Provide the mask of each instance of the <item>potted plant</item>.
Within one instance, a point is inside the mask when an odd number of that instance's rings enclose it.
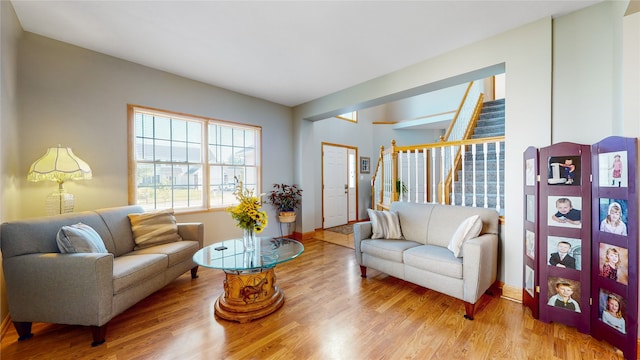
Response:
[[[396,182],[396,191],[398,194],[399,199],[401,199],[402,200],[404,196],[408,191],[408,190],[405,184],[399,179],[397,179]]]
[[[290,185],[284,184],[273,184],[273,188],[267,195],[267,202],[273,205],[279,212],[279,222],[286,223],[294,222],[296,215],[295,210],[300,206],[302,190],[297,184]]]

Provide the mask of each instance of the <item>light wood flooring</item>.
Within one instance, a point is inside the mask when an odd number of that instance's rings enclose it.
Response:
[[[301,257],[277,266],[278,284],[285,292],[286,302],[280,310],[264,318],[243,324],[216,319],[213,313],[213,304],[222,291],[223,272],[200,267],[198,279],[192,280],[187,273],[118,316],[109,323],[105,345],[90,347],[91,331],[85,327],[37,323],[33,327],[34,337],[19,343],[13,326],[1,338],[0,359],[274,359],[604,359],[623,359],[612,346],[561,324],[546,324],[532,318],[529,311],[520,304],[494,296],[484,296],[477,306],[474,321],[464,319],[464,306],[461,301],[371,270],[368,278],[362,280],[352,249],[325,241],[313,239],[304,241],[305,250]],[[336,240],[334,235],[319,231],[316,238],[333,237],[332,241],[348,243],[348,239]]]

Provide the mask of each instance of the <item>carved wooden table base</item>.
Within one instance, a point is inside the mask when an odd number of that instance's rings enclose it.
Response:
[[[284,294],[276,284],[276,277],[274,267],[260,272],[245,274],[226,273],[226,278],[224,282],[224,292],[217,300],[215,304],[215,314],[222,319],[245,323],[270,314],[279,309],[284,303]]]

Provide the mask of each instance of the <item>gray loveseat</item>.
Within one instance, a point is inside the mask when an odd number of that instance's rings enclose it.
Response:
[[[191,269],[191,278],[197,278],[197,266],[192,259],[195,252],[203,246],[203,225],[199,223],[178,224],[178,232],[182,240],[135,250],[135,243],[128,214],[143,213],[141,206],[124,206],[119,207],[8,222],[0,225],[0,243],[10,316],[21,340],[31,337],[31,322],[41,322],[91,326],[94,346],[104,343],[108,321],[128,308],[166,285],[185,272]],[[109,253],[60,253],[55,238],[61,226],[80,223],[91,226],[100,236]]]
[[[361,270],[362,277],[366,277],[366,269],[369,267],[387,274],[448,295],[464,301],[465,305],[466,318],[473,319],[476,302],[489,288],[496,281],[498,256],[498,213],[494,210],[482,208],[400,202],[393,202],[389,210],[397,212],[404,239],[371,239],[372,233],[371,221],[354,224],[355,255]],[[456,257],[447,247],[452,237],[461,223],[472,215],[479,215],[482,222],[480,235],[463,243],[462,250],[463,257]]]

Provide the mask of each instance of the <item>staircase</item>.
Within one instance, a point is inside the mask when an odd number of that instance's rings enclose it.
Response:
[[[499,163],[496,159],[495,143],[489,143],[485,154],[482,146],[477,146],[475,158],[475,171],[476,175],[475,198],[477,207],[484,207],[495,208],[499,200],[501,216],[504,214],[504,142],[500,147]],[[479,119],[472,135],[473,139],[505,135],[505,99],[484,102]],[[465,206],[473,206],[473,159],[471,146],[467,146],[464,155],[464,190]],[[454,184],[454,193],[456,197],[453,202],[457,205],[462,205],[462,170],[458,170]],[[500,195],[497,197],[498,181],[500,186]],[[487,199],[485,207],[485,185]],[[485,179],[485,167],[486,169],[486,182]]]

